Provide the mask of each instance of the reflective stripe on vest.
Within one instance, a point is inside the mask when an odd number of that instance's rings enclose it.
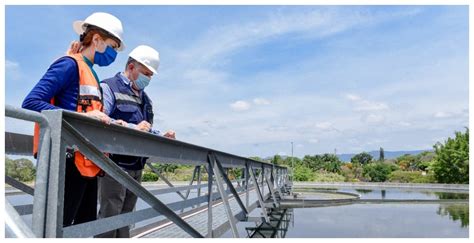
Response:
[[[114,92],[114,95],[117,102],[123,101],[127,102],[131,102],[140,105],[142,104],[142,101],[140,97],[132,96],[130,95],[117,92]]]
[[[80,85],[79,90],[79,95],[82,96],[94,96],[98,98],[99,99],[101,99],[101,94],[100,90],[97,86],[85,85]]]
[[[79,76],[79,98],[77,102],[77,112],[86,112],[94,110],[102,111],[103,107],[101,99],[101,95],[100,88],[97,81],[90,68],[84,60],[82,54],[68,55],[75,60],[78,66]],[[79,152],[75,152],[75,165],[82,176],[89,177],[95,177],[102,170],[91,161],[87,159]],[[38,150],[39,136],[39,126],[35,124],[33,151],[34,155],[36,156]]]

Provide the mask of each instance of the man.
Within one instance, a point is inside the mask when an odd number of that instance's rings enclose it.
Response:
[[[143,131],[156,133],[160,132],[151,129],[153,122],[153,114],[152,103],[148,95],[144,92],[144,88],[148,85],[153,75],[156,75],[159,64],[159,53],[149,46],[141,45],[130,52],[124,73],[118,73],[113,77],[102,81],[100,85],[103,91],[104,105],[104,113],[110,116],[110,118],[125,121],[127,126]],[[98,179],[99,189],[99,195],[100,207],[98,217],[104,218],[133,211],[138,197],[122,185],[109,175],[106,175]],[[114,154],[109,157],[133,178],[141,183],[142,172],[147,158]],[[115,238],[130,238],[129,226],[103,233],[96,237]],[[163,136],[170,138],[175,139],[175,135],[174,131],[168,131]]]

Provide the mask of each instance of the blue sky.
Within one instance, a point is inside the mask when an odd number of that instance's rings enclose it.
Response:
[[[387,151],[429,149],[438,141],[442,141],[468,126],[469,99],[468,60],[468,6],[5,6],[6,79],[5,92],[6,104],[20,106],[23,99],[55,59],[63,55],[71,41],[78,38],[72,29],[72,21],[84,19],[93,12],[104,11],[117,16],[123,22],[127,49],[119,54],[115,63],[107,67],[95,67],[99,77],[105,79],[123,70],[128,54],[135,46],[142,44],[150,45],[160,52],[161,61],[158,74],[146,89],[155,104],[155,124],[159,130],[175,129],[180,140],[245,156],[268,156],[276,154],[290,154],[292,140],[296,156],[329,152],[348,153],[376,150],[381,146]],[[32,124],[7,121],[5,130],[32,134]]]

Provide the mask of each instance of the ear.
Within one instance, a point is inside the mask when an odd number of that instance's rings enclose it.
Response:
[[[101,39],[101,38],[99,34],[95,33],[92,38],[92,42],[96,44],[97,46],[98,44]]]
[[[127,68],[130,72],[131,71],[134,69],[134,65],[132,62],[128,64]]]

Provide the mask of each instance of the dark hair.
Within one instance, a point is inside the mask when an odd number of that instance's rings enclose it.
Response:
[[[147,67],[143,65],[143,64],[131,57],[129,57],[126,64],[125,69],[127,69],[129,64],[134,64],[142,67],[147,69]]]
[[[120,45],[121,45],[121,41],[119,39],[103,29],[96,26],[90,25],[89,24],[83,34],[80,35],[80,42],[82,43],[83,47],[87,47],[91,45],[94,34],[99,34],[100,37],[105,40],[107,39],[111,39],[115,41]]]
[[[141,64],[133,58],[131,57],[129,57],[126,64],[125,69],[127,69],[129,64],[133,64],[131,63],[136,64]]]

